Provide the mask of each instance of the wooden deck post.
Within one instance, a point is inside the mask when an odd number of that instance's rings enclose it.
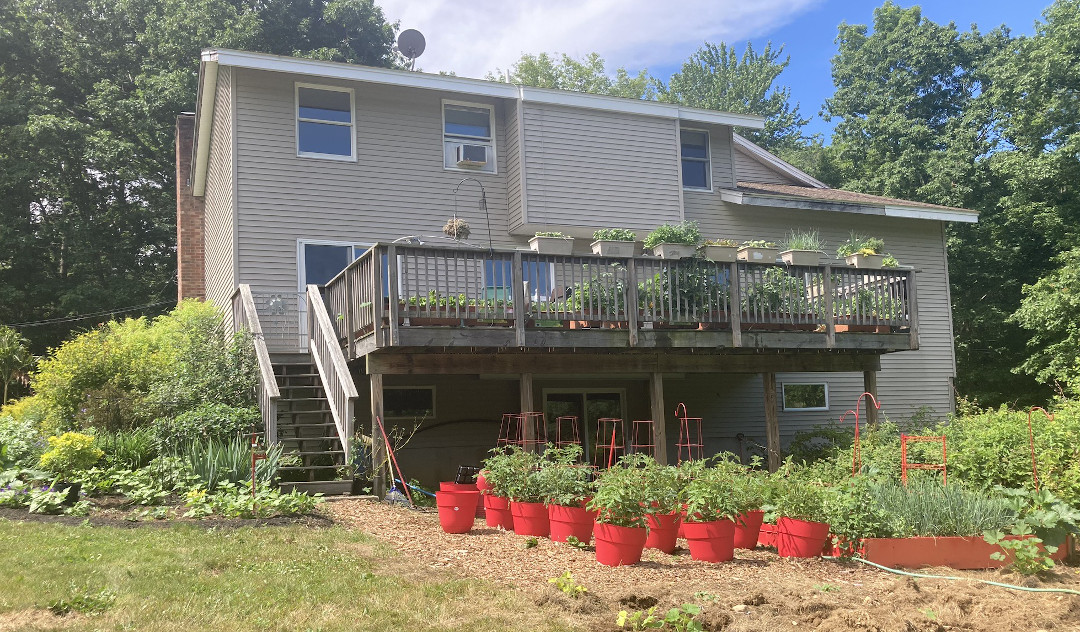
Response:
[[[775,373],[768,372],[762,374],[764,391],[767,448],[768,452],[768,468],[770,472],[776,471],[780,466],[781,462],[780,437],[778,414],[777,393]]]
[[[372,455],[373,477],[372,481],[373,485],[372,493],[379,498],[384,497],[386,492],[386,481],[384,477],[387,458],[384,440],[377,420],[383,419],[384,415],[383,392],[383,374],[369,374],[370,383]]]
[[[877,390],[877,371],[873,370],[867,370],[863,372],[864,387],[864,391],[872,394],[876,400],[878,395]],[[865,401],[866,421],[867,424],[876,424],[878,421],[878,411],[873,401],[868,398]]]
[[[533,411],[534,407],[533,390],[533,377],[532,373],[520,373],[519,378],[520,406],[520,412],[524,413]],[[525,431],[525,437],[526,447],[536,445],[536,438],[535,426],[531,423],[526,423],[529,420],[523,418],[522,424],[526,422]]]
[[[655,456],[656,461],[662,465],[668,464],[667,451],[666,422],[663,383],[663,373],[655,372],[650,375],[651,413],[654,426]]]

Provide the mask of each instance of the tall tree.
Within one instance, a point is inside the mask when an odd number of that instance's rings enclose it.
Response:
[[[749,42],[740,59],[733,48],[722,42],[718,44],[707,43],[692,55],[670,79],[667,85],[658,82],[661,99],[694,107],[746,114],[756,114],[766,118],[764,130],[747,130],[740,132],[757,144],[774,151],[794,150],[804,146],[807,140],[802,133],[803,128],[809,121],[800,115],[798,102],[793,107],[790,102],[790,87],[776,85],[776,80],[790,62],[790,56],[782,58],[783,46],[773,51],[771,42],[758,54]]]
[[[269,0],[252,4],[243,0],[85,0],[3,0],[0,4],[0,323],[20,323],[150,304],[171,302],[175,295],[175,219],[173,130],[176,113],[194,107],[200,49],[217,46],[391,66],[394,30],[371,0]],[[70,328],[95,324],[82,319],[48,328],[24,328],[37,350],[66,336]]]
[[[633,74],[621,67],[616,70],[614,78],[608,74],[605,61],[594,51],[579,61],[565,54],[551,55],[547,53],[536,55],[526,54],[513,64],[507,74],[501,71],[488,74],[487,79],[522,85],[574,91],[627,98],[652,100],[656,98],[656,91],[646,69]]]

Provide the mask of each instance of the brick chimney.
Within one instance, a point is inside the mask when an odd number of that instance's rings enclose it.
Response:
[[[177,116],[176,133],[177,230],[177,271],[178,301],[188,298],[205,299],[204,246],[204,199],[192,196],[190,181],[194,142],[195,114],[183,113]]]

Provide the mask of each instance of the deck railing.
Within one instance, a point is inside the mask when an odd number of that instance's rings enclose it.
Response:
[[[914,348],[917,320],[913,271],[906,269],[860,269],[843,265],[797,266],[743,262],[715,262],[699,259],[664,260],[651,257],[611,258],[587,255],[542,255],[534,252],[466,249],[398,244],[373,246],[324,287],[324,296],[339,338],[350,347],[381,328],[389,330],[388,344],[394,344],[401,327],[517,327],[519,342],[524,340],[524,330],[547,328],[598,328],[629,329],[631,345],[641,330],[669,329],[731,330],[736,347],[745,331],[814,331],[825,335],[832,344],[837,332],[910,332]]]
[[[247,329],[252,336],[259,370],[256,392],[263,424],[267,446],[277,442],[277,404],[280,397],[280,393],[265,340],[256,304],[249,286],[242,283],[232,297],[234,325],[233,330]]]
[[[337,332],[332,324],[318,286],[309,285],[306,292],[307,330],[309,334],[309,348],[330,406],[344,454],[346,464],[350,463],[351,453],[351,440],[354,429],[354,412],[358,394],[344,356]]]

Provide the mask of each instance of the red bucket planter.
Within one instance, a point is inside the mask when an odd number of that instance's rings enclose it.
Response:
[[[487,526],[509,530],[513,530],[514,526],[514,521],[510,507],[509,499],[488,494],[483,494],[483,499],[485,511],[485,519]]]
[[[821,555],[829,534],[829,525],[824,523],[792,519],[784,516],[778,519],[777,527],[776,546],[780,557],[807,558],[816,557]]]
[[[765,547],[776,547],[776,540],[777,528],[776,524],[768,523],[763,523],[760,528],[758,539],[758,545]]]
[[[647,530],[643,527],[625,527],[604,523],[597,523],[594,529],[596,558],[599,563],[609,566],[630,565],[635,564],[640,561],[647,537]]]
[[[510,509],[513,516],[513,529],[516,534],[529,536],[548,537],[550,530],[547,507],[542,503],[528,503],[513,501],[510,504]]]
[[[479,492],[475,490],[461,491],[436,491],[436,502],[438,510],[440,524],[443,530],[448,533],[465,533],[471,530],[475,519],[476,507],[479,497]]]
[[[734,544],[735,548],[748,549],[753,549],[758,545],[763,520],[764,512],[759,510],[742,513],[736,521],[734,540]]]
[[[861,554],[866,560],[890,567],[917,568],[932,566],[943,566],[961,570],[1000,568],[1013,562],[1013,551],[1002,551],[1001,546],[989,544],[980,536],[966,537],[942,537],[870,538],[862,540]],[[1069,548],[1063,544],[1050,558],[1056,560],[1063,560]],[[1005,553],[1006,560],[991,560],[990,555],[996,552]],[[1031,536],[1007,536],[1007,539],[1020,539]]]
[[[569,536],[575,537],[578,541],[588,544],[592,538],[595,519],[597,512],[587,510],[582,506],[567,506],[551,504],[547,506],[551,541],[566,542]]]
[[[683,531],[687,540],[692,559],[701,561],[714,562],[721,562],[730,560],[734,558],[734,544],[735,524],[731,519],[705,522],[686,522],[683,526]]]
[[[479,491],[477,484],[462,484],[450,481],[440,482],[440,491]],[[474,514],[476,518],[484,518],[486,514],[483,502],[478,502]]]
[[[675,512],[664,514],[649,514],[646,518],[648,532],[645,547],[659,550],[669,554],[674,552],[682,520],[681,512]]]

